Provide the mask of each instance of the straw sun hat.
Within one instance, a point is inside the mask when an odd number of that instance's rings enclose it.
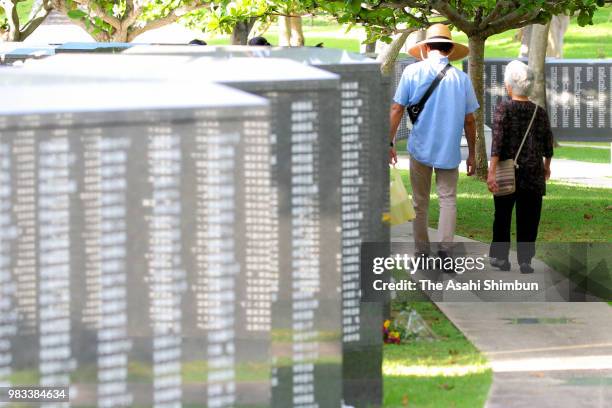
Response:
[[[434,24],[427,29],[426,34],[426,39],[417,43],[411,47],[408,51],[410,55],[420,60],[421,59],[427,58],[427,50],[425,46],[428,43],[450,43],[454,45],[448,57],[451,61],[463,59],[469,54],[469,50],[467,46],[453,41],[451,33],[448,27],[443,24]]]

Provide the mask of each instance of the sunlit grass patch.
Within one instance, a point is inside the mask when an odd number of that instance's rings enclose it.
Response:
[[[484,357],[442,313],[434,304],[427,302],[413,302],[409,303],[394,304],[396,308],[415,308],[439,338],[434,341],[417,341],[400,345],[386,345],[384,349],[383,371],[384,377],[384,407],[462,407],[469,408],[482,407],[485,402],[492,379],[492,373]]]

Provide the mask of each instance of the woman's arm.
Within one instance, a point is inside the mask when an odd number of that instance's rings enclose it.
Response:
[[[551,163],[552,157],[546,157],[544,160],[544,168],[545,180],[549,180],[551,173],[550,167]]]

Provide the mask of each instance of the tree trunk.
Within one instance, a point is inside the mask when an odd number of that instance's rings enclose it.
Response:
[[[302,20],[302,16],[293,16],[289,18],[290,26],[291,30],[290,43],[291,46],[297,46],[299,47],[304,46],[305,42],[303,31]]]
[[[547,56],[555,58],[563,58],[563,54],[564,36],[569,26],[570,17],[563,15],[558,15],[553,17],[550,23],[550,28],[546,37],[547,39]],[[519,30],[518,36],[521,41],[521,47],[519,53],[519,57],[523,58],[527,58],[530,52],[529,50],[532,39],[533,25],[530,25]]]
[[[555,58],[563,58],[563,54],[564,36],[569,26],[570,19],[569,16],[563,15],[558,15],[553,17],[550,23],[550,28],[548,33],[548,37],[547,56]]]
[[[381,52],[377,57],[377,61],[381,63],[381,71],[383,75],[389,75],[393,72],[397,58],[410,33],[406,32],[398,36],[393,39],[392,43]]]
[[[531,36],[532,26],[527,26],[520,29],[517,35],[521,42],[521,46],[519,50],[518,58],[527,58],[529,53],[529,47]]]
[[[17,12],[17,8],[15,4],[11,1],[2,1],[1,3],[8,25],[8,30],[3,37],[8,41],[20,41],[20,27],[19,16]]]
[[[249,37],[252,38],[256,36],[263,36],[269,29],[272,23],[270,20],[269,20],[265,22],[258,20],[254,25],[250,32]]]
[[[291,23],[288,17],[282,16],[278,16],[279,38],[279,46],[291,46]]]
[[[248,37],[251,30],[254,24],[255,19],[251,18],[251,19],[241,21],[236,24],[233,29],[231,36],[231,45],[247,45],[248,41]]]
[[[125,43],[130,41],[127,29],[122,27],[121,29],[117,29],[116,27],[114,32],[110,37],[109,42],[120,42]]]
[[[365,44],[365,53],[368,54],[374,54],[376,51],[376,41],[373,42]]]
[[[548,33],[550,24],[544,25],[531,25],[532,32],[529,50],[529,67],[533,70],[534,76],[534,81],[531,96],[531,100],[538,105],[546,109],[546,87],[545,64],[548,41]]]
[[[484,129],[484,114],[483,110],[484,104],[484,54],[486,38],[469,37],[469,55],[468,72],[474,88],[480,108],[474,113],[476,124],[476,141],[475,156],[476,174],[478,178],[485,180],[488,172],[488,161]]]

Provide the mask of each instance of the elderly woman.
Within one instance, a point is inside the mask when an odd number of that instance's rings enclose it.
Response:
[[[491,265],[505,271],[510,270],[509,253],[510,248],[512,213],[516,203],[516,225],[518,260],[521,273],[532,273],[531,261],[535,253],[535,241],[537,237],[542,205],[542,199],[546,191],[546,181],[550,176],[550,166],[553,153],[553,137],[546,110],[529,101],[528,96],[532,86],[533,74],[530,68],[520,61],[512,61],[506,68],[504,81],[510,99],[502,101],[496,108],[493,125],[493,134],[491,154],[491,162],[487,182],[490,192],[499,191],[495,176],[498,162],[508,159],[514,159],[533,117],[532,127],[526,137],[516,163],[519,167],[515,169],[516,191],[512,194],[494,197],[495,212],[493,227],[493,241],[490,249]]]

